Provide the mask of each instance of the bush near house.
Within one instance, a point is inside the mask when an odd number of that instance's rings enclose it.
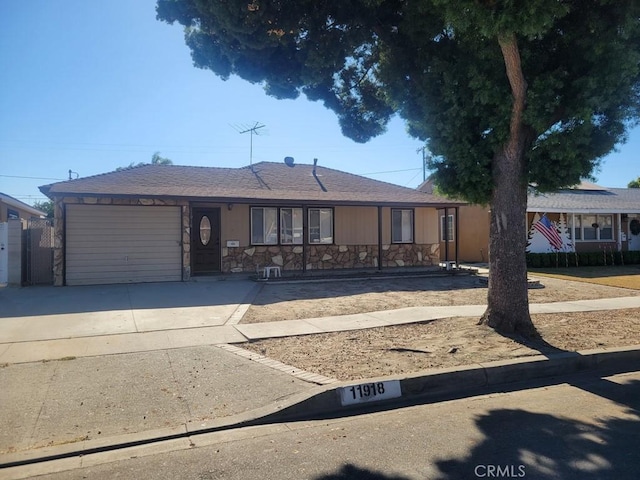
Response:
[[[532,268],[560,268],[571,267],[594,266],[640,264],[640,251],[628,251],[622,252],[600,251],[598,252],[582,252],[578,253],[572,252],[544,253],[527,253],[527,267]]]

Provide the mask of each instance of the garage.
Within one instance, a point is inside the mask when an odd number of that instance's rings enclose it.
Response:
[[[84,285],[173,281],[180,281],[182,277],[181,207],[172,206],[89,205],[69,204],[66,206],[65,237],[66,243],[65,281],[66,285]]]

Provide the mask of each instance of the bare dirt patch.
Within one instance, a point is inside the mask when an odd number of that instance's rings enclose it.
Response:
[[[640,344],[640,308],[608,311],[532,315],[533,321],[544,339],[551,347],[530,348],[513,339],[499,335],[489,328],[477,325],[477,318],[447,318],[416,324],[323,334],[271,339],[247,343],[243,347],[305,370],[342,380],[350,380],[414,372],[430,368],[442,368],[556,352]],[[242,322],[272,321],[320,317],[400,308],[412,306],[485,304],[487,287],[475,277],[440,277],[382,281],[341,282],[314,284],[266,285]],[[580,283],[550,278],[540,278],[545,288],[529,291],[531,303],[637,296],[639,291],[600,285]]]
[[[240,323],[251,323],[313,318],[379,311],[419,306],[486,305],[487,287],[477,276],[452,276],[442,277],[404,278],[385,280],[368,280],[283,284],[265,284]],[[539,280],[545,288],[529,290],[530,303],[542,303],[640,295],[640,291],[594,284],[589,284],[552,278],[546,278],[531,276],[531,279]]]

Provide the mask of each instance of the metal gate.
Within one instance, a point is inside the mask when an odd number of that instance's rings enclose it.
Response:
[[[53,257],[54,235],[53,222],[49,219],[32,219],[28,221],[25,240],[26,246],[26,283],[30,285],[45,284],[53,284]]]

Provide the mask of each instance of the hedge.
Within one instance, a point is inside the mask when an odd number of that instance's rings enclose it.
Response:
[[[544,253],[526,253],[527,267],[534,268],[558,268],[582,266],[628,265],[633,264],[640,264],[640,251],[610,252],[612,251],[602,252],[582,252],[578,253],[572,252]]]

